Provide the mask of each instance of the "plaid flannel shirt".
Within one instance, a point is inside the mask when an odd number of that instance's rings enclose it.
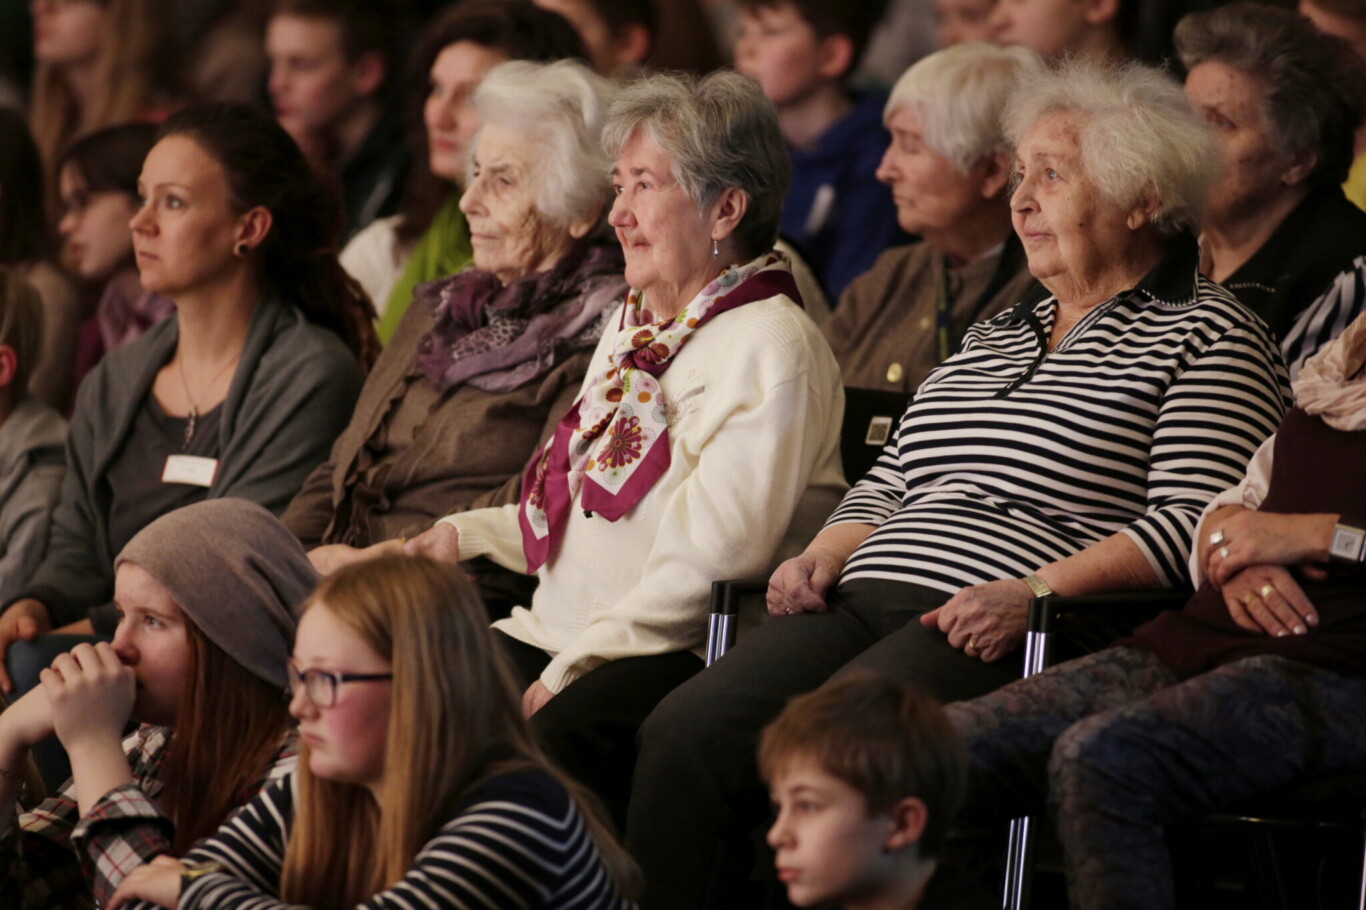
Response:
[[[143,724],[123,741],[133,780],[106,793],[84,817],[79,814],[74,781],[69,779],[59,792],[19,819],[17,836],[13,828],[0,839],[0,868],[9,871],[7,887],[0,888],[0,910],[105,907],[126,874],[157,856],[171,853],[173,826],[156,802],[163,789],[160,774],[170,741],[170,729]],[[297,745],[291,733],[266,772],[242,798],[245,803],[269,783],[292,772],[297,758]]]

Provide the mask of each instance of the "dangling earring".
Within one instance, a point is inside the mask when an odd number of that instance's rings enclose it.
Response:
[[[719,258],[719,250],[718,241],[713,237],[713,258]]]

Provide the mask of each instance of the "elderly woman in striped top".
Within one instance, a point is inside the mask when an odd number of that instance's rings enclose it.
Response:
[[[1166,587],[1184,583],[1188,542],[1203,506],[1238,475],[1286,407],[1285,369],[1264,324],[1219,286],[1200,276],[1192,229],[1216,169],[1213,141],[1175,83],[1153,70],[1077,62],[1024,80],[1007,108],[1006,131],[1016,150],[1012,213],[1032,273],[1047,289],[969,331],[961,350],[928,376],[877,464],[850,492],[805,553],[781,565],[768,586],[770,621],[713,668],[670,695],[646,722],[627,839],[646,872],[651,906],[700,906],[697,888],[720,888],[717,844],[752,827],[735,815],[758,778],[735,772],[750,761],[758,731],[796,693],[816,687],[844,667],[872,668],[919,684],[946,702],[986,693],[1018,676],[1028,600],[1038,594]]]

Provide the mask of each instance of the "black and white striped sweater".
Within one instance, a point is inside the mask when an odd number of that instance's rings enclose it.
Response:
[[[562,786],[542,770],[530,770],[499,775],[478,786],[418,854],[412,868],[399,882],[363,903],[360,908],[415,910],[507,910],[514,908],[554,908],[558,910],[626,910],[634,906],[620,898],[577,809]],[[278,898],[284,851],[293,818],[292,778],[272,785],[190,853],[191,860],[220,862],[225,871],[201,876],[183,890],[179,906],[184,910],[297,910]]]
[[[965,586],[1027,574],[1121,531],[1136,543],[1165,585],[1184,580],[1189,544],[1204,503],[1239,481],[1255,449],[1276,427],[1289,400],[1285,366],[1263,323],[1227,291],[1198,274],[1193,240],[1183,239],[1138,286],[1090,310],[1051,352],[1046,349],[1055,308],[1053,297],[1030,299],[968,331],[961,350],[927,377],[876,465],[846,496],[828,524],[855,522],[877,526],[847,562],[841,578],[901,581],[954,592]]]

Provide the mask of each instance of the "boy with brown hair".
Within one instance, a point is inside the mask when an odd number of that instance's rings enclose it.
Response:
[[[936,866],[948,829],[962,800],[966,785],[966,755],[940,704],[913,687],[874,674],[852,674],[793,700],[762,734],[757,762],[779,812],[767,838],[775,853],[779,879],[786,885],[789,901],[801,908],[829,902],[847,908],[917,908]]]
[[[849,281],[869,268],[882,250],[910,239],[900,230],[890,192],[874,176],[889,139],[881,119],[885,96],[852,92],[846,81],[858,65],[871,32],[886,10],[885,0],[739,0],[739,33],[734,51],[735,69],[759,82],[765,94],[777,109],[780,129],[788,145],[793,165],[791,184],[784,203],[779,233],[803,253],[820,277],[830,301],[836,301]]]

